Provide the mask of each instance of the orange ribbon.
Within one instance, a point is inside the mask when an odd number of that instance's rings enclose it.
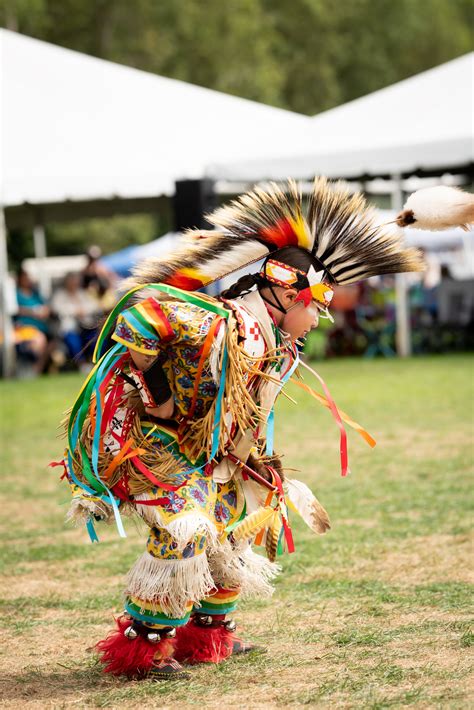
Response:
[[[347,424],[359,433],[372,448],[376,446],[376,442],[373,438],[361,425],[356,422],[347,414],[338,408],[341,419]],[[322,405],[330,410],[330,404],[324,396],[316,392],[305,383],[291,377],[291,381],[296,385],[308,393]]]
[[[192,400],[189,411],[186,416],[187,420],[193,416],[197,399],[199,386],[205,362],[208,355],[211,349],[214,338],[217,333],[218,326],[221,324],[223,319],[220,317],[216,317],[211,325],[201,350],[201,354],[195,379],[195,383]]]
[[[134,443],[134,439],[129,439],[110,463],[103,475],[104,480],[108,480],[112,475],[118,466],[124,461],[135,456],[146,453],[143,449],[137,448],[130,451],[131,448]]]

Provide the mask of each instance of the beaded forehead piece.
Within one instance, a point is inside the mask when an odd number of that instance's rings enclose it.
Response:
[[[325,177],[317,177],[306,203],[295,181],[290,180],[282,187],[273,183],[264,188],[258,187],[208,215],[207,220],[216,227],[216,231],[193,230],[187,233],[186,243],[169,259],[152,258],[144,261],[137,267],[128,283],[129,287],[150,283],[165,283],[190,291],[196,290],[241,268],[256,262],[287,246],[295,246],[309,253],[318,267],[306,275],[317,298],[327,299],[325,294],[337,284],[353,283],[375,275],[423,270],[422,258],[417,250],[404,247],[399,235],[377,223],[374,209],[369,207],[361,194],[351,194],[341,182],[329,183]]]
[[[332,286],[330,285],[327,273],[321,269],[318,273],[312,264],[307,273],[295,267],[288,265],[273,258],[268,258],[265,262],[260,273],[267,281],[283,287],[293,287],[299,291],[296,300],[302,300],[306,307],[312,300],[316,300],[319,305],[326,308],[330,305],[334,292]]]

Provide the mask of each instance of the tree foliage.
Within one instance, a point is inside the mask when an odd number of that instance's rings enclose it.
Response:
[[[177,79],[308,114],[313,114],[368,93],[470,51],[472,44],[472,0],[316,0],[133,0],[24,0],[0,0],[0,20],[3,26],[59,45]]]

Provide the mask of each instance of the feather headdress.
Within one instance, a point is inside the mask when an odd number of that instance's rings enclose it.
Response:
[[[296,246],[310,253],[314,260],[313,279],[308,278],[311,286],[322,281],[334,284],[347,284],[380,274],[422,270],[423,262],[417,250],[404,248],[398,235],[377,223],[375,211],[369,207],[361,194],[352,195],[342,183],[329,183],[325,177],[318,177],[315,182],[306,207],[300,190],[291,179],[284,189],[273,182],[266,188],[258,187],[213,212],[207,218],[217,231],[190,231],[182,248],[170,260],[148,259],[137,267],[128,283],[129,286],[162,282],[188,290],[196,290],[211,282],[289,246]]]

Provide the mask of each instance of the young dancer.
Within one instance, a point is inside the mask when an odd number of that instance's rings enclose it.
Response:
[[[423,264],[416,250],[404,249],[397,236],[378,225],[361,195],[350,195],[340,184],[332,185],[321,177],[316,180],[306,208],[294,182],[284,190],[275,185],[253,191],[213,213],[209,218],[217,231],[189,233],[186,247],[167,261],[147,260],[135,274],[133,289],[120,301],[105,325],[97,343],[94,368],[71,411],[64,463],[73,494],[70,518],[83,518],[94,541],[96,520],[114,520],[123,536],[121,513],[140,516],[150,528],[144,551],[128,573],[124,615],[117,619],[117,628],[96,645],[106,672],[134,677],[174,678],[183,675],[183,663],[219,662],[253,648],[235,635],[235,622],[228,618],[241,597],[270,595],[276,555],[294,548],[287,506],[298,512],[315,532],[324,533],[330,525],[325,511],[304,483],[285,477],[273,447],[274,401],[300,363],[297,344],[328,312],[335,286],[378,274],[420,270]],[[198,292],[207,284],[254,262],[263,262],[254,274],[243,276],[217,299]],[[341,430],[341,462],[343,475],[348,471],[343,419],[373,444],[368,434],[336,408],[326,388],[326,397],[314,395],[331,410]],[[264,555],[254,552],[252,545],[263,547]]]

